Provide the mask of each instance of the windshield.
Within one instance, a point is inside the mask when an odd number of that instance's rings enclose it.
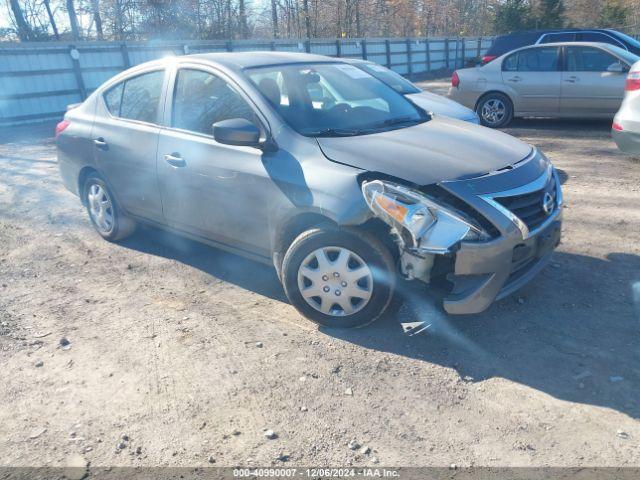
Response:
[[[344,136],[368,134],[422,123],[430,118],[426,113],[407,100],[400,94],[368,73],[351,65],[343,63],[324,63],[304,64],[300,63],[247,69],[246,74],[287,123],[291,127],[299,133],[306,136]]]
[[[640,42],[634,38],[621,32],[617,31],[610,31],[613,33],[617,36],[622,39],[629,44],[636,48],[640,49]]]
[[[371,63],[357,63],[355,66],[365,71],[391,87],[395,90],[404,95],[410,94],[421,93],[420,89],[399,74],[381,65]]]

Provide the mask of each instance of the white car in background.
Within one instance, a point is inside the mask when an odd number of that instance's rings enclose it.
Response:
[[[640,156],[640,60],[632,65],[626,79],[625,90],[625,95],[621,106],[614,119],[612,126],[612,137],[620,150],[631,155]]]
[[[424,110],[439,115],[457,119],[477,124],[481,123],[480,122],[478,115],[472,110],[451,99],[429,92],[423,90],[396,72],[374,62],[358,59],[347,59],[341,58],[342,61],[349,63],[358,68],[375,77],[403,95]]]

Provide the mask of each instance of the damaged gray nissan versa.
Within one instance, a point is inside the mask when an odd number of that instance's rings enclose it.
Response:
[[[60,173],[67,187],[83,200],[94,228],[107,240],[119,240],[132,233],[138,222],[170,229],[193,239],[275,265],[289,300],[303,315],[320,324],[337,327],[363,326],[382,316],[392,300],[398,274],[407,279],[450,287],[442,302],[446,313],[475,314],[524,285],[543,267],[560,241],[562,198],[557,171],[540,151],[504,133],[426,112],[382,82],[354,66],[332,58],[305,54],[256,52],[193,55],[150,62],[125,71],[96,89],[80,106],[70,108],[56,129]]]

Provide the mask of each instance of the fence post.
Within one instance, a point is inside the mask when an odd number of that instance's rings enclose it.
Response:
[[[479,36],[477,42],[477,53],[476,58],[479,59],[480,59],[481,55],[482,41],[482,36]]]
[[[342,51],[341,45],[341,41],[340,39],[336,39],[336,49],[337,57],[341,57]]]
[[[431,70],[430,46],[430,42],[428,37],[425,38],[426,59],[426,72],[430,72]]]
[[[444,39],[445,45],[445,61],[446,65],[445,67],[448,71],[449,67],[450,61],[450,56],[449,41],[448,37]]]
[[[226,44],[226,49],[228,52],[232,52],[233,50],[233,45],[232,41],[227,41]]]
[[[69,54],[72,60],[73,68],[80,96],[83,101],[87,98],[86,90],[81,70],[79,61],[80,53],[74,45],[69,45]]]
[[[466,39],[463,37],[462,36],[461,43],[461,63],[460,68],[464,68],[465,67],[466,57]]]
[[[362,43],[361,41],[362,51],[362,58],[366,61],[368,56],[367,51],[367,44],[366,39],[363,38]]]
[[[276,49],[275,44],[276,43],[272,41],[271,43],[270,41],[270,49],[271,51],[275,51]]]
[[[412,57],[411,46],[411,42],[410,38],[407,38],[406,41],[407,58],[408,72],[408,78],[412,78],[413,74]]]
[[[390,40],[386,39],[385,42],[386,63],[387,68],[391,69],[391,57]]]
[[[126,43],[124,43],[124,42],[120,44],[120,48],[123,60],[124,69],[128,69],[131,66],[129,57],[128,50]]]
[[[305,49],[306,53],[310,53],[311,49],[311,43],[309,39],[308,38],[305,42]]]

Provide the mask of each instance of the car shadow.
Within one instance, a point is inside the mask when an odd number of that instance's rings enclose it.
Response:
[[[526,287],[514,295],[494,304],[482,314],[455,317],[444,314],[436,296],[420,283],[403,283],[400,300],[395,311],[367,328],[349,330],[320,328],[326,335],[373,350],[386,352],[454,369],[464,382],[481,382],[491,378],[505,378],[564,400],[615,409],[635,418],[640,418],[640,404],[636,393],[640,390],[640,353],[638,339],[640,320],[640,256],[612,253],[605,259],[556,251],[550,264]],[[176,260],[214,277],[280,302],[288,302],[273,268],[155,228],[143,227],[121,245],[127,248]],[[400,324],[424,321],[425,331],[413,336],[407,335]]]

